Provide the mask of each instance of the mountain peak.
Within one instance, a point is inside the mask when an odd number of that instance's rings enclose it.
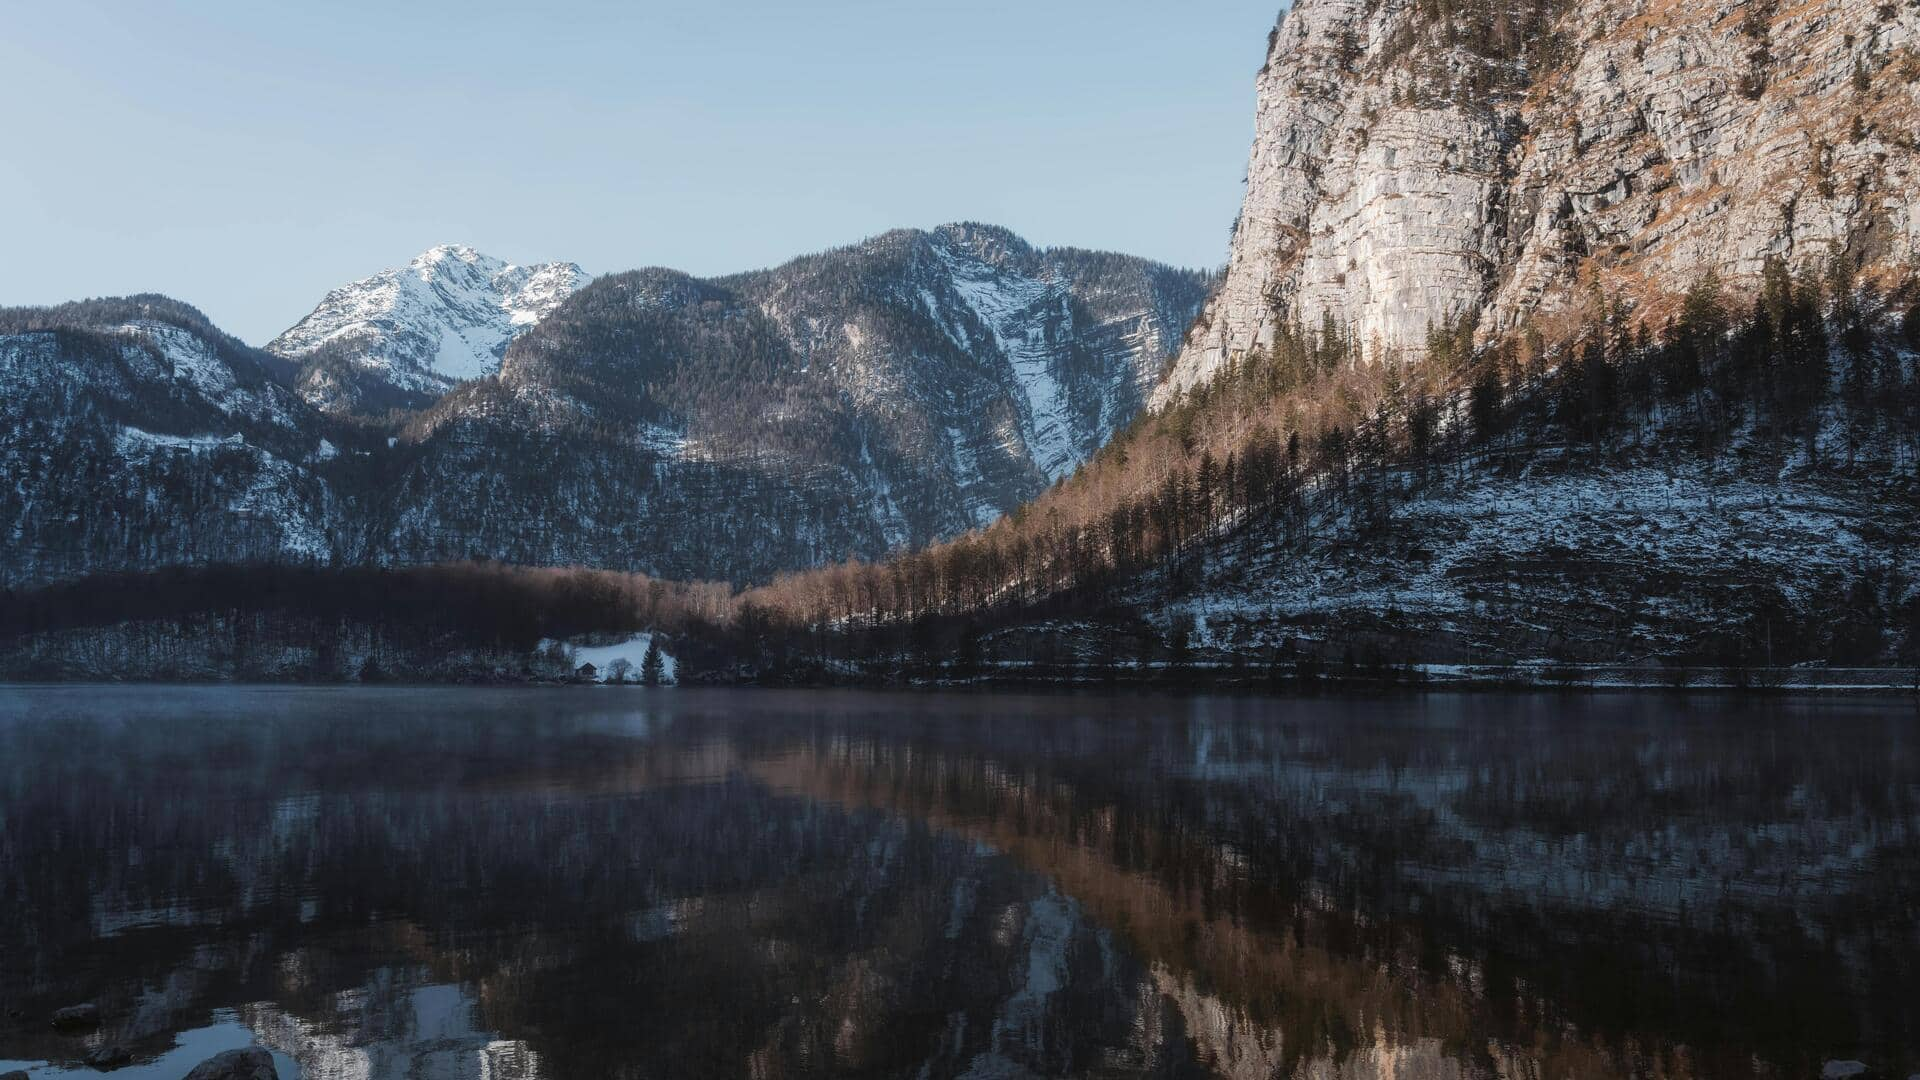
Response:
[[[308,359],[325,350],[327,363],[341,363],[394,389],[412,393],[439,393],[457,382],[493,374],[512,339],[542,320],[591,278],[576,264],[561,262],[517,266],[491,257],[466,244],[443,244],[428,249],[406,264],[330,291],[315,310],[267,346],[269,352],[291,359]],[[318,392],[323,408],[352,408],[355,402],[331,399],[331,392]],[[338,387],[340,379],[311,379],[316,387]]]
[[[412,260],[410,266],[416,269],[430,269],[451,261],[477,266],[484,264],[507,265],[497,260],[491,259],[467,244],[441,244],[428,249]]]
[[[1002,247],[1017,250],[1032,251],[1032,245],[1012,230],[1003,226],[972,221],[945,223],[933,230],[934,235],[958,245],[980,248]]]

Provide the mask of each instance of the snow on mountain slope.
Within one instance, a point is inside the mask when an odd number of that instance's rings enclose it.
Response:
[[[983,262],[960,259],[950,247],[941,247],[939,253],[951,276],[951,285],[991,333],[993,340],[1010,366],[1021,394],[1023,433],[1026,451],[1050,482],[1068,474],[1084,457],[1084,451],[1074,443],[1066,391],[1053,371],[1060,350],[1037,319],[1057,313],[1069,334],[1072,329],[1072,314],[1063,284],[1021,276],[1003,275]]]
[[[1584,659],[1645,663],[1747,616],[1749,585],[1762,580],[1798,610],[1845,594],[1846,584],[1882,555],[1885,533],[1912,525],[1911,515],[1889,516],[1886,489],[1872,484],[1730,475],[1705,478],[1662,462],[1611,470],[1593,470],[1573,461],[1553,461],[1523,477],[1481,473],[1400,507],[1369,535],[1342,522],[1324,523],[1325,536],[1304,552],[1257,540],[1208,553],[1203,586],[1173,611],[1192,611],[1205,626],[1208,639],[1258,649],[1292,636],[1306,642],[1339,638],[1356,627],[1418,640],[1441,658],[1538,658],[1557,648]],[[1920,572],[1910,555],[1900,573]]]
[[[1542,382],[1511,401],[1516,431],[1476,446],[1457,445],[1444,460],[1377,464],[1317,478],[1286,511],[1237,521],[1176,568],[1149,573],[1131,591],[1142,610],[1169,626],[1192,621],[1199,643],[1243,658],[1300,655],[1338,664],[1345,658],[1465,665],[1576,663],[1636,669],[1641,683],[1662,681],[1669,667],[1883,666],[1920,646],[1920,556],[1909,539],[1920,533],[1920,441],[1899,395],[1920,404],[1920,358],[1898,343],[1881,340],[1857,357],[1837,347],[1826,356],[1834,389],[1788,438],[1766,406],[1748,407],[1716,435],[1704,435],[1699,401],[1628,409],[1604,442],[1567,435],[1582,409]],[[1881,381],[1878,395],[1861,393],[1863,372]]]
[[[519,267],[494,259],[463,245],[441,245],[421,254],[406,267],[390,269],[330,292],[315,310],[267,346],[269,351],[292,360],[310,360],[323,352],[402,391],[437,394],[453,384],[494,374],[510,341],[542,320],[591,278],[575,264],[561,262]],[[357,397],[343,389],[337,374],[311,367],[301,381],[303,395],[322,408],[352,407]]]

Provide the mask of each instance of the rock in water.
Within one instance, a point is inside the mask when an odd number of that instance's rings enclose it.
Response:
[[[186,1075],[185,1080],[278,1080],[278,1075],[270,1054],[260,1047],[248,1047],[243,1049],[224,1052],[202,1063]]]
[[[29,1074],[24,1071],[15,1070],[0,1075],[0,1080],[30,1080]]]
[[[98,1006],[89,1003],[57,1009],[52,1016],[52,1025],[56,1028],[67,1029],[88,1028],[96,1026],[100,1023]]]
[[[117,1045],[105,1045],[89,1051],[84,1059],[87,1066],[100,1070],[111,1070],[132,1062],[132,1054],[124,1047]]]
[[[1821,1074],[1822,1080],[1848,1080],[1866,1075],[1869,1071],[1868,1066],[1861,1062],[1853,1060],[1836,1060],[1825,1063]]]

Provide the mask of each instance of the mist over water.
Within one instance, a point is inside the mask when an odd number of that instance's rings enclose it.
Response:
[[[69,688],[0,690],[0,1071],[85,1075],[88,1052],[119,1045],[134,1061],[114,1076],[176,1078],[208,1054],[256,1041],[275,1051],[282,1077],[964,1076],[1091,1075],[1400,1077],[1818,1076],[1826,1062],[1856,1059],[1897,1078],[1920,1069],[1920,759],[1909,702],[1745,700],[1640,696],[1420,696],[1370,701],[626,691]],[[46,1018],[80,1001],[101,1006],[99,1031],[61,1034]]]

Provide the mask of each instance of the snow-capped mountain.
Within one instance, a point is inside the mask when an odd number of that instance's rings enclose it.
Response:
[[[225,336],[189,307],[157,296],[0,312],[0,375],[9,387],[0,457],[17,484],[0,496],[0,524],[18,554],[0,563],[0,582],[20,585],[98,571],[224,561],[419,563],[482,556],[529,565],[586,565],[737,582],[947,538],[1021,504],[1076,467],[1137,413],[1204,296],[1205,277],[1122,256],[1035,249],[1000,229],[955,225],[935,232],[897,232],[770,270],[710,281],[652,269],[591,282],[569,265],[517,268],[451,247],[341,291],[265,353]],[[384,430],[365,419],[398,405],[411,418]]]
[[[461,245],[442,245],[424,252],[405,267],[390,269],[329,292],[316,309],[266,347],[271,353],[302,362],[301,394],[322,408],[347,411],[369,402],[369,388],[383,387],[411,395],[437,395],[456,383],[492,375],[511,340],[547,316],[591,278],[577,264],[557,262],[526,266],[508,264]]]

